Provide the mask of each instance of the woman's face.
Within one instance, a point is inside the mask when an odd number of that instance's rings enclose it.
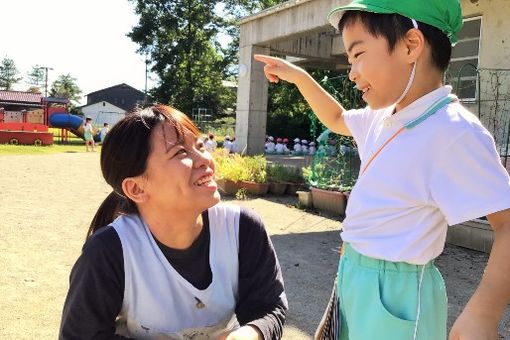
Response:
[[[144,190],[148,195],[147,203],[153,208],[165,211],[177,209],[181,212],[189,211],[194,212],[206,210],[219,202],[220,198],[214,178],[214,164],[211,154],[205,149],[203,140],[186,130],[181,142],[177,137],[176,130],[167,123],[157,125],[151,136],[151,145],[152,149],[148,159],[146,172]]]

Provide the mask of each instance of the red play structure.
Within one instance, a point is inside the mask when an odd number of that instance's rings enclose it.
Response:
[[[39,93],[34,93],[18,91],[0,91],[0,143],[39,145],[49,145],[53,144],[53,133],[47,131],[49,127],[55,127],[62,128],[62,132],[61,136],[67,136],[67,130],[70,130],[80,136],[82,133],[82,118],[69,114],[67,111],[68,100],[63,98],[44,97]]]

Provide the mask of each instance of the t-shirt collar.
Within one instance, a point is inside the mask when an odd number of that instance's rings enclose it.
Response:
[[[432,104],[441,99],[449,95],[452,91],[452,87],[449,85],[445,85],[419,98],[401,110],[393,114],[395,107],[395,105],[390,106],[387,110],[385,116],[386,116],[385,120],[393,122],[397,122],[403,125],[412,120],[416,118],[425,112]]]

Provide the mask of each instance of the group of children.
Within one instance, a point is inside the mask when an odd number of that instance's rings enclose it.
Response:
[[[274,142],[274,137],[270,136],[266,136],[265,153],[268,154],[274,154],[285,155],[289,154],[296,155],[314,155],[316,151],[315,142],[308,143],[307,139],[302,139],[296,138],[293,140],[294,144],[291,151],[288,146],[289,140],[286,138],[276,138],[276,145]]]
[[[86,117],[84,125],[84,135],[86,150],[88,152],[90,151],[95,152],[95,138],[94,140],[95,135],[99,135],[100,143],[103,143],[104,139],[109,131],[110,127],[109,128],[109,123],[104,123],[102,128],[97,132],[95,128],[92,124],[92,118]]]

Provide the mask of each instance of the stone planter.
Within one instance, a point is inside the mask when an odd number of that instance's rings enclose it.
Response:
[[[265,195],[268,193],[269,187],[269,183],[258,183],[246,181],[241,181],[241,187],[246,189],[247,192],[253,195],[260,196]]]
[[[226,179],[217,179],[216,181],[219,189],[221,192],[230,195],[235,195],[237,192],[241,187],[241,183],[240,182],[236,182]]]
[[[337,191],[332,191],[324,190],[316,188],[312,188],[311,190],[313,201],[313,206],[318,209],[340,215],[344,215],[347,201],[345,194]]]
[[[274,195],[280,196],[284,195],[287,187],[287,185],[286,183],[276,182],[270,182],[269,185],[269,192]]]
[[[313,205],[313,201],[311,192],[307,191],[297,191],[298,198],[300,206],[311,208]]]
[[[287,184],[286,191],[285,193],[289,195],[296,195],[297,191],[301,189],[303,187],[302,184],[296,183],[292,183],[288,182]]]

